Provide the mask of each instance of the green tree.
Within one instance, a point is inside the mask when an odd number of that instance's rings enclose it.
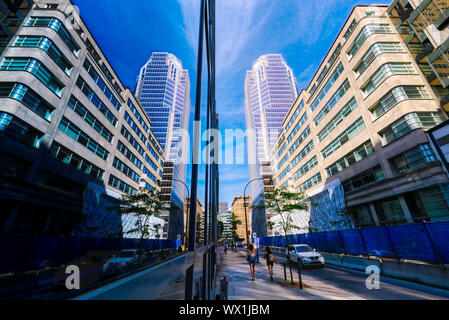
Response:
[[[301,192],[291,192],[286,188],[277,188],[271,193],[267,193],[262,196],[262,200],[256,205],[252,207],[259,210],[263,209],[272,213],[281,218],[275,223],[271,221],[267,223],[272,231],[274,228],[282,230],[282,235],[286,237],[287,245],[289,244],[288,239],[286,236],[296,230],[301,230],[301,227],[295,225],[293,221],[292,214],[296,211],[308,211],[311,204],[310,199],[305,197],[305,194]]]
[[[234,240],[238,237],[237,232],[238,226],[241,225],[242,225],[242,221],[238,219],[237,215],[233,212],[231,212],[231,230],[233,234]]]
[[[151,225],[150,229],[153,234],[154,232],[156,239],[160,239],[161,235],[160,236],[160,231],[164,229],[163,228],[162,224],[158,223]]]
[[[224,223],[222,221],[218,221],[218,238],[221,239],[223,235],[224,229]]]
[[[287,235],[296,230],[300,230],[300,227],[294,225],[292,215],[296,211],[308,211],[311,202],[309,198],[306,198],[304,193],[300,192],[291,192],[286,188],[277,188],[271,193],[266,193],[263,195],[261,200],[258,204],[253,206],[253,208],[260,210],[264,209],[280,217],[279,222],[268,224],[272,229],[275,228],[281,230],[284,234],[277,234],[285,236],[287,247],[290,245]],[[289,266],[291,278],[293,283],[293,275],[291,265],[290,253],[287,248],[287,258]]]
[[[162,213],[170,208],[169,202],[161,200],[160,192],[156,190],[150,190],[146,188],[141,188],[136,195],[123,195],[119,202],[119,210],[120,214],[132,214],[136,219],[134,226],[131,230],[126,231],[127,234],[135,233],[139,234],[141,240],[139,249],[142,249],[143,240],[149,238],[152,231],[158,230],[155,225],[152,230],[148,223],[149,218],[153,216],[157,217]],[[158,228],[163,228],[160,224]]]

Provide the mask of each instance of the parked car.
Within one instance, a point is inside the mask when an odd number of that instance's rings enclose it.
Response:
[[[314,249],[312,249],[309,245],[305,244],[299,244],[293,245],[288,246],[288,251],[287,253],[290,261],[297,263],[300,268],[305,267],[314,266],[323,267],[325,264],[325,260],[323,256]]]
[[[245,247],[245,243],[243,242],[236,242],[236,246],[239,248],[244,248]]]
[[[111,272],[119,272],[126,268],[137,265],[139,261],[139,257],[141,253],[136,249],[126,249],[122,250],[111,258],[107,260],[103,267],[103,271],[108,273]]]

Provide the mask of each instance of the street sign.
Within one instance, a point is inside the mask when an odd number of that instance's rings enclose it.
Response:
[[[179,233],[177,236],[177,240],[180,241],[181,240],[181,236]]]
[[[253,238],[256,239],[257,238],[257,234],[255,233],[253,233]]]

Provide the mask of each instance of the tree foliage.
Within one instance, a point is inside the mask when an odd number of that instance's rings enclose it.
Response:
[[[136,195],[123,195],[119,203],[119,210],[120,214],[132,214],[137,218],[133,227],[131,230],[126,231],[126,233],[137,233],[140,235],[140,239],[148,239],[153,231],[158,234],[159,229],[163,227],[159,223],[159,227],[153,226],[152,228],[148,225],[148,221],[151,216],[157,217],[162,213],[170,208],[169,202],[161,200],[160,192],[156,190],[150,190],[146,188],[141,188]]]
[[[231,229],[233,233],[234,239],[236,239],[238,237],[237,232],[238,226],[241,225],[242,225],[242,221],[238,219],[237,215],[233,212],[231,212]]]
[[[301,192],[291,192],[286,188],[277,188],[271,193],[265,193],[262,197],[261,201],[252,207],[260,210],[264,209],[280,217],[279,222],[275,223],[271,221],[267,224],[272,230],[276,227],[282,230],[284,237],[295,230],[300,230],[300,227],[295,225],[292,216],[295,211],[308,211],[311,204],[310,199],[305,197],[305,194]]]

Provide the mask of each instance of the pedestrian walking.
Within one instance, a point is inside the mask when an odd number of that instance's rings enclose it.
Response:
[[[269,246],[265,248],[265,253],[264,258],[266,259],[266,263],[269,271],[271,281],[273,281],[273,266],[275,262],[275,257],[270,247]]]
[[[224,245],[224,253],[227,254],[228,246],[226,242]]]
[[[253,244],[249,244],[248,246],[247,255],[247,259],[249,263],[252,279],[252,281],[255,281],[255,270],[256,256],[256,252]]]

